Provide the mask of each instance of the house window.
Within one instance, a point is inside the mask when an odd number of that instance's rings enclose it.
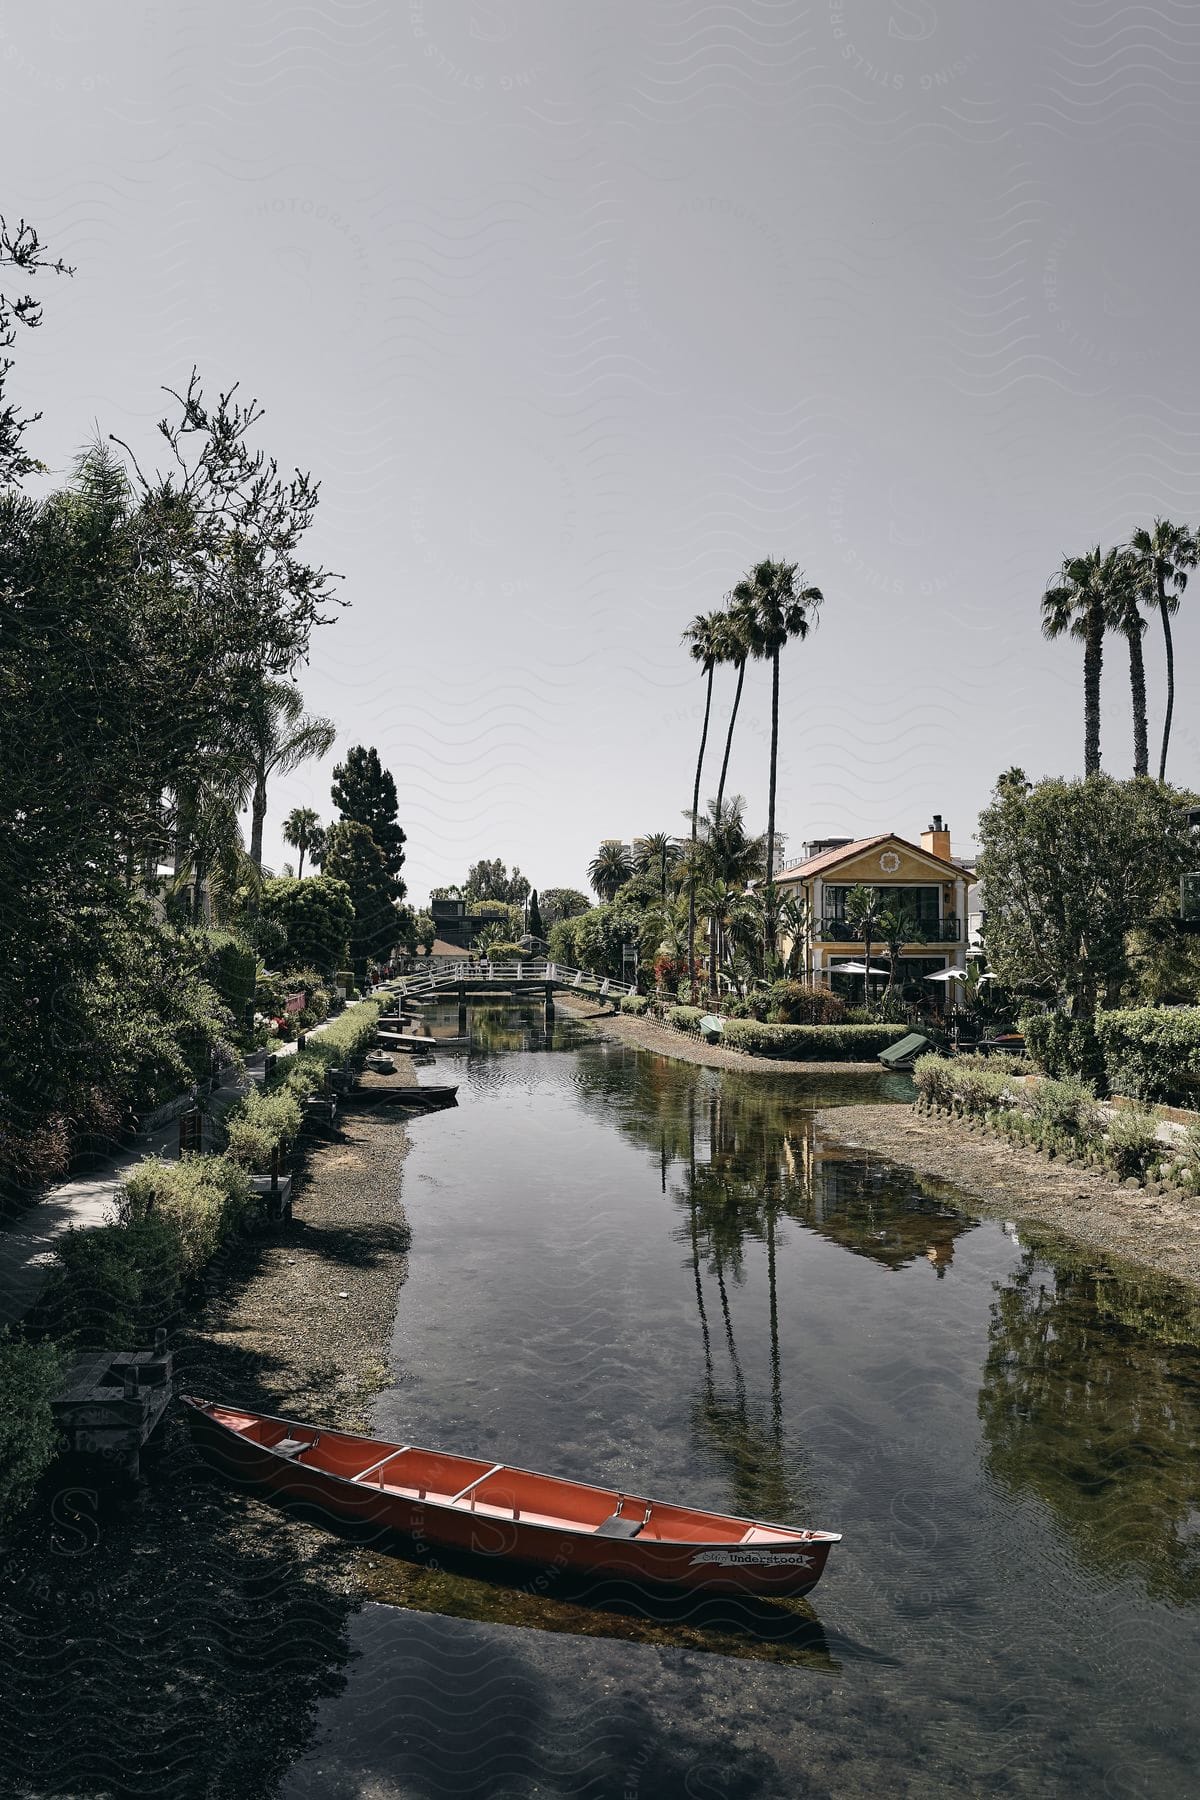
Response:
[[[940,887],[933,886],[877,887],[883,908],[900,910],[913,914],[922,927],[937,925],[940,915]],[[847,896],[854,890],[848,885],[826,885],[824,892],[825,917],[835,920],[845,920]]]

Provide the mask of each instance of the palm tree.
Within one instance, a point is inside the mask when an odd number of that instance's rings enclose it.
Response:
[[[791,978],[803,976],[811,909],[808,902],[801,891],[787,892],[777,909],[777,927],[781,928],[790,945],[783,969],[784,975]]]
[[[189,789],[179,802],[181,832],[177,844],[175,872],[168,891],[174,903],[182,908],[187,924],[202,925],[214,918],[222,925],[236,906],[237,896],[248,893],[253,905],[261,887],[261,871],[246,855],[237,818],[243,798],[236,790],[204,782]]]
[[[773,892],[779,713],[779,666],[781,650],[790,642],[805,640],[824,598],[818,588],[806,585],[796,563],[777,562],[767,559],[755,566],[739,587],[745,588],[748,603],[752,601],[754,614],[753,653],[772,662],[772,709],[765,890],[766,918],[765,951],[769,958],[774,952],[776,922]]]
[[[679,848],[675,839],[665,832],[654,832],[636,839],[634,845],[634,865],[637,873],[648,873],[657,866],[660,883],[660,905],[665,912],[667,902],[667,889],[670,871],[679,859]]]
[[[1152,529],[1140,528],[1132,534],[1131,547],[1144,600],[1157,606],[1163,627],[1167,673],[1167,693],[1158,779],[1164,782],[1174,703],[1174,660],[1170,616],[1178,610],[1179,598],[1186,586],[1188,572],[1200,559],[1200,543],[1191,528],[1178,526],[1165,519],[1156,518]]]
[[[719,879],[741,889],[762,878],[765,868],[765,836],[750,835],[745,822],[745,801],[741,795],[733,795],[719,806],[715,800],[710,801],[705,815],[700,819],[697,858],[697,870],[707,879]]]
[[[263,681],[248,707],[243,729],[252,779],[250,860],[261,869],[263,832],[267,806],[267,780],[272,774],[288,774],[306,760],[326,755],[333,746],[337,730],[332,720],[303,714],[303,699],[298,690],[284,681]]]
[[[737,668],[737,679],[726,739],[717,794],[717,808],[719,812],[723,798],[736,720],[742,693],[746,665],[751,656],[757,653],[757,615],[753,592],[745,580],[736,585],[729,597],[729,609],[721,617],[718,639],[722,662],[731,663]]]
[[[1122,557],[1120,573],[1108,595],[1108,624],[1110,629],[1125,637],[1129,652],[1134,744],[1134,776],[1148,775],[1148,730],[1145,673],[1142,640],[1147,627],[1141,608],[1136,566],[1131,556],[1127,554]]]
[[[604,901],[611,902],[618,890],[631,878],[634,871],[630,855],[621,840],[603,840],[588,868],[589,879],[598,896]]]
[[[877,887],[856,885],[846,894],[845,915],[848,928],[856,938],[861,938],[865,944],[864,967],[864,998],[866,1005],[870,1004],[871,953],[874,941],[878,937],[880,917],[884,910],[883,896]]]
[[[1041,600],[1042,632],[1050,640],[1067,633],[1084,642],[1085,756],[1085,777],[1100,771],[1100,694],[1104,634],[1112,606],[1111,593],[1121,582],[1122,551],[1114,549],[1103,555],[1098,546],[1083,555],[1064,560],[1058,582],[1047,588]]]
[[[299,852],[298,878],[302,878],[305,855],[323,835],[317,813],[313,808],[294,808],[283,822],[282,835],[285,842]]]
[[[875,922],[875,927],[887,951],[889,962],[889,976],[884,1000],[890,999],[895,989],[899,956],[904,943],[913,941],[918,928],[915,917],[911,911],[901,906],[889,906],[880,911]]]
[[[694,942],[696,919],[695,884],[695,854],[699,808],[700,785],[711,711],[713,675],[723,649],[721,614],[715,613],[696,615],[683,634],[683,640],[688,646],[690,656],[704,671],[706,682],[706,695],[701,737],[696,766],[691,817],[691,853],[692,871],[689,878],[688,963],[690,990],[693,1001],[696,981]]]

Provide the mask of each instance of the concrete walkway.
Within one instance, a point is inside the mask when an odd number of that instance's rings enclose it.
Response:
[[[112,1158],[96,1171],[59,1184],[0,1229],[0,1330],[21,1318],[33,1305],[52,1270],[58,1240],[71,1228],[86,1229],[112,1222],[118,1190],[129,1172],[150,1155],[175,1160],[179,1154],[178,1117],[172,1117],[147,1134],[146,1140]],[[203,1148],[215,1148],[217,1137],[215,1125],[220,1116],[262,1080],[266,1053],[260,1050],[246,1060],[245,1075],[212,1090],[204,1100]],[[281,1045],[273,1052],[278,1058],[296,1053],[295,1042]],[[315,1036],[331,1021],[324,1021],[306,1035]]]

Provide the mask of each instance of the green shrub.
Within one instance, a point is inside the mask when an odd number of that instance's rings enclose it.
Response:
[[[246,1170],[228,1156],[188,1156],[175,1163],[148,1158],[125,1180],[118,1199],[119,1223],[135,1227],[151,1219],[167,1223],[179,1245],[180,1273],[184,1280],[193,1278],[214,1255],[222,1240],[242,1222],[251,1201],[252,1190]]]
[[[926,1108],[940,1107],[948,1108],[952,1102],[953,1084],[951,1078],[952,1060],[931,1052],[918,1058],[911,1073],[917,1092],[918,1104]]]
[[[669,1009],[667,1015],[669,1023],[679,1029],[690,1032],[697,1032],[701,1017],[705,1016],[701,1008],[687,1005],[677,1005]]]
[[[301,1098],[322,1088],[327,1070],[347,1062],[360,1062],[375,1039],[378,1022],[384,1003],[381,998],[360,1002],[340,1015],[320,1032],[309,1038],[303,1051],[278,1060],[270,1092],[274,1093],[283,1089]]]
[[[767,1009],[767,995],[765,990],[758,990],[745,996],[727,998],[723,1004],[723,1015],[726,1020],[753,1020],[761,1022],[765,1020]]]
[[[311,966],[325,974],[337,968],[344,960],[355,917],[349,888],[345,882],[326,875],[301,879],[282,877],[265,880],[260,905],[262,918],[282,928],[286,935],[287,955],[293,966]]]
[[[1131,1176],[1143,1180],[1151,1163],[1159,1161],[1166,1152],[1157,1137],[1157,1119],[1153,1113],[1137,1107],[1120,1107],[1115,1110],[1109,1121],[1104,1149],[1106,1158],[1114,1173],[1122,1180]]]
[[[727,1047],[754,1055],[809,1061],[870,1060],[906,1035],[907,1027],[900,1025],[783,1025],[731,1020],[725,1027],[723,1041]]]
[[[1012,1068],[982,1056],[963,1056],[952,1058],[930,1053],[918,1059],[913,1072],[919,1103],[978,1117],[1000,1113],[1017,1105],[1020,1091],[1014,1082]]]
[[[1105,1080],[1105,1061],[1092,1018],[1073,1018],[1063,1013],[1031,1013],[1022,1018],[1020,1026],[1030,1056],[1039,1071],[1055,1079],[1080,1079],[1091,1084],[1094,1089],[1103,1088]]]
[[[247,1169],[267,1172],[274,1152],[286,1141],[295,1138],[300,1128],[301,1110],[295,1095],[284,1087],[268,1092],[254,1087],[225,1117],[227,1152],[235,1161]]]
[[[625,1013],[637,1016],[644,1014],[647,1010],[649,1003],[647,996],[635,994],[628,994],[622,997],[620,1010]]]
[[[38,1304],[38,1317],[56,1336],[78,1340],[84,1344],[118,1349],[136,1347],[176,1312],[183,1275],[183,1251],[177,1231],[166,1218],[150,1217],[135,1224],[114,1224],[86,1230],[71,1230],[58,1245],[59,1268]]]
[[[1030,1084],[1023,1092],[1022,1101],[1034,1121],[1053,1133],[1063,1133],[1075,1138],[1094,1139],[1100,1132],[1100,1116],[1095,1094],[1090,1084],[1077,1077],[1066,1077],[1061,1079],[1046,1078]]]
[[[16,1514],[58,1449],[58,1433],[50,1405],[63,1375],[67,1359],[60,1348],[50,1343],[32,1344],[13,1339],[6,1333],[0,1333],[0,1528]]]
[[[846,1005],[842,998],[826,989],[808,985],[794,980],[780,980],[770,985],[765,996],[765,1019],[771,1023],[789,1025],[829,1025],[844,1022]]]
[[[1104,1059],[1104,1067],[1110,1091],[1140,1100],[1189,1104],[1200,1088],[1200,1007],[1174,1008],[1142,1008],[1098,1012],[1094,1027]]]

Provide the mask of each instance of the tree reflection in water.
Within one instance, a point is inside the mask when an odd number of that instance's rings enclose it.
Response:
[[[693,1414],[697,1432],[730,1473],[736,1511],[755,1516],[788,1517],[804,1505],[784,1440],[778,1266],[788,1222],[816,1232],[841,1247],[897,1270],[924,1256],[940,1278],[951,1264],[955,1242],[975,1222],[924,1191],[897,1170],[823,1146],[793,1090],[703,1070],[689,1071],[680,1105],[680,1068],[642,1057],[633,1067],[638,1103],[622,1110],[621,1129],[655,1151],[665,1192],[669,1166],[679,1171],[671,1192],[688,1217],[679,1235],[690,1255],[704,1357],[704,1381]],[[769,1329],[770,1399],[766,1404],[751,1398],[735,1335],[731,1291],[743,1285],[751,1251],[761,1252],[765,1267]],[[716,1353],[708,1297],[714,1287],[719,1319]]]
[[[1113,1273],[1059,1242],[1039,1240],[1025,1248],[1018,1273],[996,1294],[979,1405],[990,1472],[1014,1494],[1032,1494],[1046,1505],[1090,1566],[1106,1576],[1139,1575],[1152,1595],[1183,1603],[1200,1596],[1200,1306],[1183,1291],[1149,1277]]]

